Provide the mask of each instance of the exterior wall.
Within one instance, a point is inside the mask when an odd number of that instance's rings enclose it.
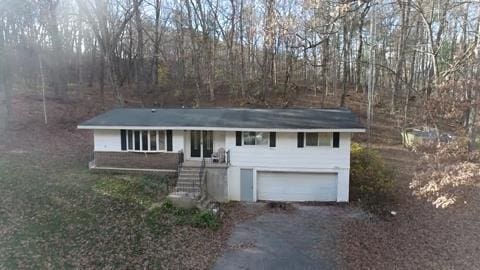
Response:
[[[226,148],[230,150],[230,162],[232,166],[247,167],[256,168],[260,167],[271,168],[315,168],[319,169],[334,168],[350,168],[350,133],[340,133],[340,143],[339,148],[327,147],[310,147],[306,146],[302,148],[297,148],[297,133],[277,133],[276,143],[276,147],[262,146],[235,146],[235,132],[226,132]]]
[[[240,168],[250,168],[254,170],[254,184],[253,189],[255,201],[257,196],[256,187],[256,176],[258,171],[312,172],[323,173],[337,173],[337,202],[348,202],[349,190],[350,146],[351,141],[349,133],[340,133],[340,141],[339,148],[327,147],[309,147],[297,148],[297,133],[277,133],[276,143],[276,147],[262,146],[235,146],[235,132],[226,132],[226,148],[230,150],[230,161],[231,165],[228,169],[228,195],[230,200],[240,200]]]
[[[152,153],[126,152],[99,152],[95,151],[94,154],[95,166],[98,167],[129,168],[140,169],[148,169],[171,170],[176,170],[178,161],[178,153],[172,152],[164,153],[166,152]]]
[[[227,171],[227,167],[221,167],[217,168],[208,167],[206,170],[206,190],[209,197],[216,201],[220,202],[224,202],[228,201],[228,192]]]
[[[181,130],[173,130],[172,133],[172,151],[175,152],[184,151],[184,132]]]
[[[120,130],[94,130],[94,151],[121,151]]]
[[[235,132],[214,131],[213,136],[214,152],[221,147],[230,151],[230,165],[224,173],[213,172],[211,180],[206,183],[212,198],[220,201],[229,200],[240,200],[240,168],[254,169],[254,200],[256,200],[256,179],[257,171],[324,172],[332,172],[337,173],[337,201],[341,202],[348,201],[349,191],[350,145],[350,133],[340,133],[340,148],[326,147],[297,147],[297,133],[278,132],[276,140],[276,147],[262,146],[236,146]],[[160,152],[150,153],[121,151],[119,130],[94,130],[94,146],[96,167],[110,167],[176,170],[179,151],[183,150],[186,159],[190,158],[190,131],[174,130],[172,134],[173,152]]]
[[[253,170],[254,178],[253,193],[255,202],[257,199],[257,172],[262,171],[273,171],[296,172],[294,171],[303,172],[331,173],[337,173],[337,202],[348,202],[349,198],[349,169],[324,169],[320,170],[287,168],[272,168],[268,169],[263,168]],[[240,182],[240,167],[230,166],[227,171],[228,193],[228,200],[239,201],[241,200],[240,193],[241,189]]]
[[[225,150],[225,132],[221,131],[214,131],[213,134],[213,148],[214,152],[217,152],[219,148],[224,148]]]

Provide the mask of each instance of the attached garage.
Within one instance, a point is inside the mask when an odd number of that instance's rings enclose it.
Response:
[[[337,201],[337,173],[310,173],[288,172],[263,172],[257,171],[257,200],[278,201]]]

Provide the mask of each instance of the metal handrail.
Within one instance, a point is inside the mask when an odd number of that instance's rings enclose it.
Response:
[[[204,188],[202,184],[203,183],[205,179],[204,180],[206,173],[206,169],[205,171],[206,163],[205,158],[202,158],[201,166],[200,168],[198,181],[199,181],[198,185],[200,188],[200,196],[202,196],[204,192]]]
[[[230,149],[226,150],[226,163],[229,167],[230,163]]]
[[[184,161],[184,154],[182,150],[181,149],[178,153],[177,171],[177,175],[179,175],[181,169]]]
[[[205,170],[206,163],[205,158],[202,158],[201,166],[200,169],[199,174],[199,178],[200,180],[203,174],[204,168]]]

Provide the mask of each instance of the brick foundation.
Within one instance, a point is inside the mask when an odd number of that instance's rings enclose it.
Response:
[[[176,170],[178,161],[178,153],[170,153],[172,152],[164,153],[151,153],[129,152],[94,152],[95,166],[98,167],[132,168],[135,169],[155,169]]]

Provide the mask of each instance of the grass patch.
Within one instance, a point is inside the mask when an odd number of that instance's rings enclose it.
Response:
[[[167,183],[168,179],[166,177],[146,176],[116,175],[106,175],[95,183],[94,190],[98,193],[120,200],[138,204],[146,208],[148,208],[154,203],[162,200],[167,192]]]
[[[169,178],[152,175],[131,175],[96,173],[91,173],[83,163],[66,164],[57,160],[47,161],[44,155],[4,156],[0,155],[0,269],[83,269],[87,268],[100,269],[135,268],[149,261],[148,268],[169,268],[170,262],[178,266],[178,261],[171,259],[168,254],[180,254],[177,256],[191,256],[189,241],[200,241],[208,244],[211,234],[208,230],[195,230],[178,225],[207,228],[214,228],[216,224],[205,219],[193,220],[198,210],[188,211],[177,209],[168,203],[164,203]],[[186,246],[171,246],[170,242],[179,240]]]
[[[203,228],[207,229],[216,230],[220,228],[221,224],[220,218],[209,211],[203,211],[196,209],[184,209],[175,207],[169,200],[164,200],[160,207],[155,208],[150,211],[149,212],[146,217],[145,220],[147,224],[151,229],[155,231],[162,230],[158,225],[161,220],[168,220],[172,222],[176,225],[186,225],[191,226],[197,228]]]

